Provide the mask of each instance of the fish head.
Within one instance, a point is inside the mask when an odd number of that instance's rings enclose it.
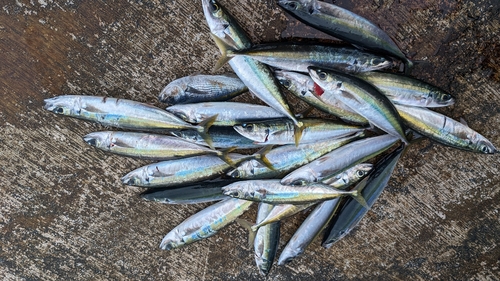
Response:
[[[238,36],[234,34],[232,27],[234,24],[232,19],[229,15],[224,9],[217,1],[213,0],[202,0],[204,14],[211,32],[212,34],[216,36],[227,44],[235,49],[239,49],[237,45],[234,41]]]
[[[171,113],[178,117],[184,121],[188,122],[192,122],[193,111],[191,107],[184,105],[172,105],[174,106],[167,107],[166,110]]]
[[[445,92],[435,89],[437,90],[432,90],[428,92],[426,96],[423,97],[425,104],[430,107],[439,107],[453,105],[455,102],[455,98],[451,95]]]
[[[477,135],[478,140],[475,143],[475,151],[486,154],[490,154],[499,153],[499,152],[495,146],[488,140],[482,136],[478,134]]]
[[[182,86],[172,82],[172,83],[168,84],[161,92],[158,97],[159,101],[165,103],[172,104],[176,104],[183,103],[187,100],[184,94],[186,89],[182,87]]]
[[[342,82],[337,80],[335,76],[331,71],[322,69],[321,68],[313,67],[309,66],[308,69],[310,75],[314,82],[317,84],[325,91],[335,92],[336,91],[342,89]]]
[[[357,182],[367,175],[373,168],[373,164],[369,163],[363,163],[357,165],[351,169],[348,170],[347,177],[347,182],[351,184]]]
[[[71,116],[75,115],[79,115],[82,109],[81,98],[77,96],[57,96],[52,98],[46,99],[43,101],[45,102],[44,109],[51,111],[57,114]]]
[[[171,250],[183,246],[184,244],[182,240],[182,237],[179,236],[179,233],[177,228],[175,228],[166,235],[162,240],[160,244],[160,249],[167,250]]]
[[[381,57],[373,57],[369,60],[367,64],[364,68],[367,69],[364,71],[370,71],[384,69],[392,66],[394,62],[393,61],[392,59],[385,57],[379,56]]]
[[[308,169],[307,169],[297,172],[293,172],[290,174],[286,176],[281,180],[281,184],[286,185],[296,186],[299,185],[305,185],[311,183],[317,182],[317,178],[312,170]]]
[[[111,138],[112,132],[107,131],[109,132],[95,132],[88,134],[83,137],[83,140],[88,144],[97,148],[104,150],[109,150],[111,145]]]
[[[148,186],[150,183],[151,178],[148,172],[148,171],[147,167],[143,167],[130,172],[123,177],[121,179],[122,183],[127,185],[138,186]]]
[[[244,193],[240,190],[236,188],[228,188],[230,189],[223,188],[223,193],[224,195],[236,198],[244,198]]]
[[[282,85],[292,93],[298,93],[303,96],[310,95],[314,88],[314,81],[310,77],[310,76],[299,73],[284,71],[275,71],[275,76],[281,85]]]
[[[259,143],[263,143],[267,142],[270,132],[269,126],[268,125],[267,127],[265,123],[242,123],[244,124],[234,125],[233,127],[238,133],[247,138]]]
[[[316,4],[316,0],[278,0],[277,3],[280,7],[293,14],[313,14],[317,9]]]

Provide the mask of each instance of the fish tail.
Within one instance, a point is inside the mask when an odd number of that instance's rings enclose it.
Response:
[[[230,153],[237,149],[236,145],[232,147],[229,147],[229,148],[218,151],[217,155],[225,162],[231,166],[231,167],[236,168],[236,163],[229,157],[229,153]]]
[[[218,47],[221,53],[221,57],[220,58],[217,62],[212,70],[212,73],[216,71],[226,64],[226,63],[232,59],[232,57],[228,56],[228,52],[230,52],[230,50],[228,50],[230,46],[228,45],[223,41],[219,38],[213,34],[210,34],[213,39]]]
[[[212,149],[214,149],[213,144],[212,138],[211,137],[208,133],[209,128],[213,125],[216,120],[216,119],[218,116],[218,114],[217,114],[205,120],[198,124],[197,128],[198,132],[200,135],[209,146]]]
[[[351,191],[350,196],[360,204],[364,207],[368,209],[370,208],[361,193],[362,189],[366,186],[363,184],[358,184],[358,185],[355,189]]]
[[[300,141],[301,140],[304,127],[302,122],[298,121],[294,127],[294,135],[295,145],[298,146]]]
[[[252,223],[248,221],[243,219],[238,218],[237,217],[236,222],[249,231],[248,246],[251,248],[254,242],[256,234],[256,230],[254,231],[252,227],[253,227],[253,225]]]
[[[266,155],[273,147],[273,145],[268,145],[257,151],[253,156],[255,160],[256,160],[267,167],[268,168],[274,171],[275,169],[273,165],[266,156]]]

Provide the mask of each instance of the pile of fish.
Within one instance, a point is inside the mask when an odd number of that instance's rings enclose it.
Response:
[[[193,75],[173,81],[160,92],[159,101],[171,104],[166,110],[130,100],[91,96],[59,96],[45,100],[45,110],[128,130],[94,132],[83,137],[87,143],[99,149],[121,155],[158,161],[131,171],[121,179],[124,184],[148,188],[142,198],[170,204],[187,204],[220,201],[186,219],[163,238],[159,248],[170,250],[210,237],[235,220],[248,228],[252,237],[257,265],[263,274],[268,274],[277,251],[281,220],[308,208],[314,208],[281,252],[277,265],[282,265],[301,255],[314,238],[324,231],[323,246],[328,248],[354,228],[376,200],[386,185],[405,147],[420,135],[445,145],[479,153],[494,153],[498,150],[485,138],[465,125],[427,108],[451,105],[455,102],[454,97],[438,88],[406,75],[376,71],[395,67],[395,60],[403,62],[408,73],[412,64],[385,33],[369,21],[335,5],[314,0],[277,1],[280,7],[303,22],[355,46],[281,43],[253,45],[235,20],[214,0],[203,0],[203,9],[212,37],[223,53],[216,69],[228,62],[236,74],[214,75]],[[299,99],[328,114],[329,118],[300,118],[293,114],[282,95],[282,89],[286,89]],[[262,100],[267,106],[226,101],[248,91]],[[254,202],[259,202],[256,224],[238,219]],[[236,149],[255,149],[254,154],[237,154]]]

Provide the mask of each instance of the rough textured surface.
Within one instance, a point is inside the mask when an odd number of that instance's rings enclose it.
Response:
[[[261,279],[255,266],[251,249],[246,247],[246,231],[234,224],[215,237],[175,251],[161,251],[158,247],[162,237],[177,224],[206,205],[167,206],[139,200],[140,189],[121,185],[119,177],[147,162],[109,155],[91,148],[80,139],[84,134],[105,128],[98,125],[55,115],[42,109],[44,98],[65,94],[103,95],[159,104],[155,96],[172,79],[199,72],[208,73],[218,57],[218,51],[209,36],[199,1],[18,1],[1,1],[0,18],[0,277],[9,280],[243,280]],[[356,231],[328,250],[321,248],[316,240],[303,257],[284,267],[274,267],[268,278],[275,280],[409,280],[493,280],[499,278],[499,245],[500,155],[486,156],[447,148],[426,140],[411,148],[398,165],[389,186]],[[459,98],[456,106],[439,110],[456,119],[464,118],[471,126],[500,147],[500,42],[500,3],[496,0],[454,1],[444,0],[406,1],[340,0],[336,3],[377,23],[393,37],[403,50],[420,62],[412,75],[448,90]],[[272,41],[288,36],[327,37],[289,18],[271,1],[248,1],[224,0],[223,4],[240,20],[254,42]],[[283,223],[281,247],[286,243],[303,218],[304,213]],[[251,220],[256,215],[253,209],[245,216]],[[251,96],[242,99],[256,101]]]

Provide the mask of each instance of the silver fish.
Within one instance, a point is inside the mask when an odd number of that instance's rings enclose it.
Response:
[[[372,137],[356,141],[341,147],[327,154],[308,164],[301,167],[290,173],[281,180],[281,183],[285,185],[298,185],[308,183],[320,182],[328,179],[344,171],[357,164],[372,158],[388,149],[398,141],[397,137],[386,134],[381,136]]]
[[[158,97],[159,101],[171,104],[178,104],[195,103],[213,101],[225,101],[249,90],[242,81],[234,74],[212,75],[200,75],[202,74],[183,77],[170,82],[161,92]]]
[[[294,144],[295,127],[291,121],[287,119],[279,119],[275,120],[269,120],[254,122],[249,122],[237,125],[234,126],[234,129],[243,136],[256,142],[264,145],[268,145],[272,144],[277,145],[290,144]],[[330,120],[318,119],[300,119],[304,126],[302,133],[301,144],[311,143],[327,139],[335,139],[348,136],[365,130],[367,128],[338,122]]]
[[[365,202],[359,195],[359,190],[345,191],[335,189],[327,185],[320,183],[313,183],[302,186],[296,186],[284,185],[280,183],[280,180],[248,180],[246,181],[241,181],[230,184],[222,188],[224,195],[247,200],[263,202],[271,204],[303,204],[322,201],[344,196],[350,196],[361,202]]]
[[[213,125],[222,126],[231,126],[251,120],[253,121],[277,118],[284,118],[285,116],[271,107],[261,105],[235,102],[205,102],[207,103],[184,104],[167,107],[166,110],[174,114],[184,120],[191,123],[198,123],[203,121],[212,116],[217,115]]]
[[[179,138],[163,135],[145,133],[110,131],[102,131],[88,134],[83,137],[84,141],[93,146],[99,149],[120,155],[153,160],[163,160],[207,154],[216,155],[220,157],[224,157],[224,153],[219,151],[210,149]]]
[[[441,107],[454,104],[456,98],[435,86],[429,84],[417,79],[402,75],[393,73],[373,72],[368,73],[361,73],[355,76],[359,77],[375,86],[378,89],[394,103],[403,105],[423,107]]]
[[[147,165],[139,168],[130,172],[121,179],[124,184],[150,188],[159,187],[178,187],[205,180],[217,178],[227,172],[232,167],[217,156],[209,155],[202,155],[193,157],[164,161]],[[256,157],[251,155],[230,154],[228,156],[232,159],[234,166],[241,162]]]
[[[361,51],[355,48],[313,44],[302,44],[271,43],[254,46],[250,49],[238,50],[227,50],[225,54],[229,59],[238,56],[246,56],[257,60],[278,69],[299,72],[308,72],[307,67],[312,66],[330,68],[349,73],[355,73],[378,70],[390,67],[393,63],[392,60],[383,56]]]
[[[498,151],[494,145],[486,138],[467,126],[448,117],[439,113],[430,110],[425,108],[395,105],[406,125],[420,134],[445,145],[469,151],[488,154],[498,153]]]
[[[258,229],[255,235],[254,244],[255,260],[258,267],[262,275],[267,275],[271,268],[277,251],[279,239],[280,229],[280,222],[275,222],[267,225]],[[257,216],[257,222],[261,221],[261,220],[267,216],[274,206],[269,204],[264,203],[260,203],[259,206]]]
[[[214,235],[220,230],[234,221],[246,211],[251,206],[253,202],[234,198],[229,198],[212,205],[193,215],[188,218],[169,232],[163,239],[159,247],[164,250],[169,250],[181,247]]]
[[[349,186],[357,182],[362,178],[368,174],[373,168],[373,164],[367,163],[362,163],[356,165],[341,173],[333,177],[323,181],[323,183],[327,184],[335,188],[344,188]]]

